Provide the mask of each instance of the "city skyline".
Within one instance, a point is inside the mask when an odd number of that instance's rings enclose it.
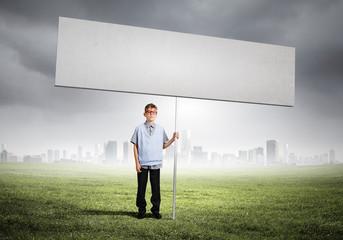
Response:
[[[305,163],[312,164],[341,163],[341,159],[337,159],[335,149],[329,149],[325,152],[317,152],[307,156],[301,156],[294,152],[289,152],[289,144],[284,142],[282,147],[278,140],[265,140],[265,145],[257,145],[248,149],[239,148],[234,152],[220,152],[216,151],[208,152],[204,146],[192,145],[191,133],[191,129],[181,131],[178,150],[179,163],[192,165],[205,165],[209,163],[213,163],[238,162],[263,165],[284,164],[284,165]],[[31,161],[31,156],[36,162],[39,155],[42,159],[37,162],[74,162],[97,163],[134,163],[133,158],[133,154],[129,140],[120,143],[115,140],[107,140],[102,144],[98,143],[94,144],[94,151],[83,149],[83,146],[79,145],[75,148],[76,152],[70,152],[64,149],[60,149],[52,148],[42,153],[32,154],[26,154],[19,156],[12,152],[7,151],[7,144],[1,143],[1,154],[5,149],[8,154],[15,156],[16,161]],[[170,164],[174,159],[174,144],[164,151],[164,161]],[[284,150],[280,151],[281,147]]]

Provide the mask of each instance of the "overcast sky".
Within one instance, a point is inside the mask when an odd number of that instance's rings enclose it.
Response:
[[[142,0],[109,1],[77,0],[40,0],[0,0],[0,143],[5,143],[9,152],[20,154],[39,154],[51,149],[67,150],[71,153],[76,153],[79,145],[93,152],[95,144],[110,140],[118,140],[120,151],[122,142],[130,139],[136,125],[144,122],[143,109],[148,102],[154,102],[159,108],[159,115],[156,122],[164,126],[170,137],[174,129],[174,98],[122,93],[54,87],[58,17],[61,16],[187,33],[296,47],[296,96],[294,108],[190,99],[179,99],[179,130],[191,129],[193,145],[203,146],[205,151],[224,153],[238,153],[238,151],[265,145],[266,139],[278,139],[281,145],[288,143],[290,152],[305,156],[323,153],[332,148],[336,149],[337,157],[342,160],[343,154],[343,61],[343,1],[337,0],[299,0],[295,1],[257,0],[158,1]]]

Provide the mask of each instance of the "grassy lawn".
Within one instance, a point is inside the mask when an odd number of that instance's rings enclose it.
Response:
[[[176,220],[172,221],[172,169],[167,167],[162,169],[161,182],[162,203],[161,208],[162,220],[155,220],[150,213],[142,220],[135,219],[137,210],[135,203],[137,183],[134,166],[73,164],[4,163],[0,162],[0,239],[173,239],[342,239],[343,233],[343,165],[305,166],[263,167],[239,167],[223,169],[212,169],[201,168],[185,169],[180,166],[178,171],[177,190]],[[150,185],[147,190],[148,211],[151,206],[150,202]]]

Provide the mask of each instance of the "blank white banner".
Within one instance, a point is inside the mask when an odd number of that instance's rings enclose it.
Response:
[[[295,66],[295,48],[198,35],[113,24],[60,17],[59,22],[55,85],[61,86],[138,93],[183,97],[241,102],[290,106],[294,106]]]

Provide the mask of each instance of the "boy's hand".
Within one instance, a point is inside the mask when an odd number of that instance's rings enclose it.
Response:
[[[137,173],[141,173],[142,172],[141,169],[141,165],[138,163],[140,162],[136,163],[136,169]]]
[[[175,138],[179,139],[179,132],[174,132],[173,136],[174,140]]]
[[[173,134],[173,138],[163,144],[163,149],[165,149],[171,145],[175,140],[176,138],[179,139],[179,132],[174,132]]]

